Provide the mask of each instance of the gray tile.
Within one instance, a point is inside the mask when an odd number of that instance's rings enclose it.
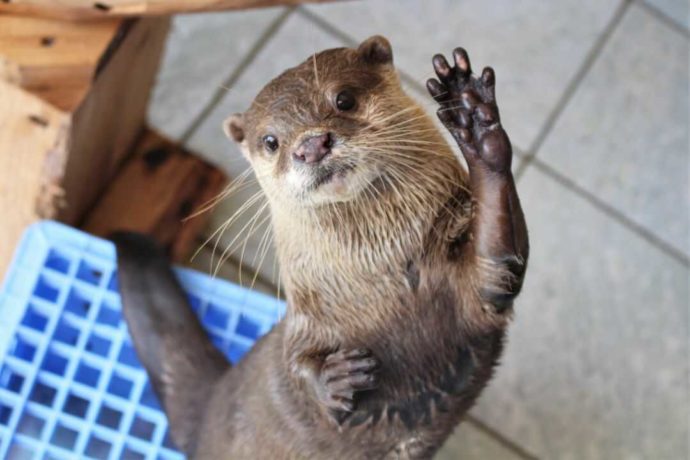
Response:
[[[519,460],[521,457],[517,455],[494,439],[467,422],[459,426],[454,433],[447,441],[443,447],[434,458],[438,460]]]
[[[690,254],[688,163],[689,159],[688,118],[688,57],[690,46],[688,41],[634,4],[627,13],[588,75],[582,82],[538,154],[541,159],[557,170],[686,254]]]
[[[161,66],[153,92],[148,114],[149,124],[172,139],[178,139],[187,128],[231,72],[246,55],[269,24],[281,13],[282,9],[273,8],[251,11],[181,15],[174,18]]]
[[[640,458],[677,459],[686,456],[689,406],[688,365],[688,269],[663,253],[533,167],[528,169],[519,187],[529,226],[532,251],[524,292],[516,304],[516,319],[511,328],[505,356],[494,380],[473,411],[476,415],[541,458],[584,459]]]
[[[677,23],[686,28],[690,28],[690,12],[689,14],[690,2],[687,0],[645,0],[647,4],[651,5]]]
[[[301,17],[292,15],[278,31],[276,35],[257,56],[248,69],[228,92],[223,100],[188,142],[188,146],[201,156],[218,165],[228,172],[231,177],[237,177],[249,166],[234,143],[227,139],[221,129],[222,121],[232,113],[246,110],[255,96],[266,83],[286,69],[302,62],[310,55],[319,50],[344,45],[330,36],[325,34]],[[255,193],[259,192],[259,186],[255,184],[240,193],[236,193],[222,202],[213,213],[209,230],[215,230]],[[255,229],[249,237],[245,253],[245,260],[251,268],[257,266],[253,262],[261,242],[263,231]],[[249,210],[221,239],[221,248],[232,241],[253,214],[253,210]],[[273,251],[269,251],[260,273],[269,280],[274,278],[273,264]],[[238,260],[241,249],[234,253]],[[245,232],[252,228],[250,223]]]
[[[496,70],[498,82],[498,96],[504,122],[513,141],[523,149],[528,149],[552,109],[619,4],[619,0],[569,0],[554,2],[527,0],[516,2],[512,0],[449,0],[413,1],[376,0],[364,2],[340,2],[309,6],[309,10],[358,40],[374,34],[383,34],[392,41],[397,65],[422,85],[432,74],[430,63],[431,56],[438,52],[449,54],[454,47],[461,45],[468,49],[476,68],[491,64]]]

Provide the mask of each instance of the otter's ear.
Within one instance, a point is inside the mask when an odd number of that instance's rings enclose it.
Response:
[[[391,46],[388,40],[384,37],[379,35],[375,35],[362,42],[358,48],[358,52],[364,61],[373,64],[390,64],[393,60],[393,55]]]
[[[237,113],[232,115],[224,121],[223,126],[224,131],[228,138],[233,139],[236,143],[241,143],[245,140],[244,123],[244,118],[242,114]]]

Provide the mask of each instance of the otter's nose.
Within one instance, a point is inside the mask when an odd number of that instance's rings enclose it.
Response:
[[[331,133],[326,133],[321,135],[310,137],[304,140],[298,148],[293,154],[293,158],[297,161],[309,164],[320,162],[324,157],[330,153],[333,142]]]

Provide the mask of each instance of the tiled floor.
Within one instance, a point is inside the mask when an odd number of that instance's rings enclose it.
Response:
[[[432,108],[422,84],[430,74],[430,55],[461,45],[468,47],[476,67],[491,64],[498,72],[499,96],[504,122],[520,155],[515,167],[531,233],[532,253],[525,289],[516,306],[516,318],[501,369],[469,418],[438,458],[489,459],[560,458],[587,459],[649,458],[654,459],[688,458],[689,336],[690,215],[688,109],[690,35],[687,0],[523,0],[403,1],[385,0],[182,17],[176,19],[150,112],[151,124],[237,176],[248,166],[220,130],[220,121],[232,112],[243,110],[266,81],[321,48],[352,45],[375,32],[388,36],[393,44],[396,62],[411,93]],[[216,209],[209,234],[258,189],[250,187],[245,193],[229,199]],[[243,265],[248,266],[245,285],[253,279],[264,228],[247,241]],[[256,283],[261,290],[274,293],[274,261],[270,253]],[[219,276],[238,278],[237,259],[223,266]],[[205,251],[195,265],[208,271],[211,251]],[[221,247],[233,239],[241,224],[221,239]]]

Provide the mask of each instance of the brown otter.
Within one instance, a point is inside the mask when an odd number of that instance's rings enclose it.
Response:
[[[453,67],[439,54],[432,61],[438,78],[427,81],[428,90],[441,107],[437,114],[456,140],[468,165],[468,174],[425,112],[403,92],[392,62],[391,46],[383,37],[372,37],[355,49],[340,48],[322,51],[276,78],[261,91],[247,113],[230,116],[225,128],[250,162],[270,204],[277,253],[288,303],[287,314],[233,369],[208,340],[160,253],[134,234],[116,236],[124,310],[136,348],[169,417],[173,439],[189,456],[200,459],[311,458],[317,459],[430,458],[466,413],[490,378],[499,355],[513,300],[520,290],[528,256],[527,232],[511,172],[511,145],[501,125],[494,95],[494,72],[488,67],[476,78],[463,48],[455,49]]]

